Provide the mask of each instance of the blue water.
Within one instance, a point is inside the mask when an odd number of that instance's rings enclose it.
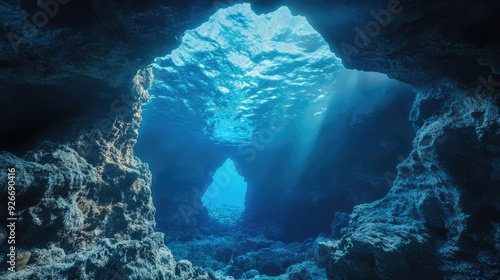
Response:
[[[206,23],[185,33],[177,49],[155,60],[153,65],[154,81],[150,91],[151,99],[144,107],[136,154],[149,165],[153,174],[153,202],[156,208],[157,229],[166,233],[167,244],[177,258],[187,258],[197,265],[239,278],[257,272],[261,275],[276,276],[284,273],[291,266],[301,262],[313,273],[325,274],[321,269],[309,263],[311,240],[319,235],[338,238],[354,205],[372,201],[384,195],[388,190],[383,174],[399,162],[398,155],[408,153],[413,135],[411,124],[407,121],[412,99],[410,91],[405,86],[390,79],[386,75],[345,69],[322,37],[312,28],[304,17],[292,15],[288,8],[282,7],[270,14],[256,15],[247,3],[217,11]]]
[[[247,188],[247,184],[242,176],[238,174],[236,167],[231,159],[227,159],[222,166],[217,169],[213,176],[213,181],[201,198],[201,202],[208,210],[210,216],[223,222],[227,223],[226,219],[232,220],[236,220],[240,214],[244,211],[245,199]]]
[[[204,141],[208,138],[216,143],[240,145],[247,144],[255,133],[266,126],[266,122],[274,110],[281,112],[288,118],[306,115],[319,118],[324,114],[332,94],[331,85],[335,80],[335,75],[343,68],[340,60],[332,53],[323,38],[309,25],[304,17],[293,16],[288,8],[283,7],[267,15],[256,15],[251,9],[249,4],[243,4],[219,11],[198,28],[186,32],[179,47],[167,55],[156,59],[154,65],[155,81],[150,91],[152,99],[145,107],[145,118],[152,119],[147,123],[162,123],[161,129],[175,130],[179,135]]]

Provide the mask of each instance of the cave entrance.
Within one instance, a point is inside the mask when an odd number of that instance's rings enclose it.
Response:
[[[406,120],[411,108],[411,98],[401,99],[401,86],[392,84],[385,75],[345,69],[324,39],[302,16],[294,16],[288,8],[282,7],[268,14],[256,14],[247,3],[217,11],[209,20],[197,28],[185,32],[178,48],[165,56],[156,58],[152,66],[155,78],[149,91],[151,99],[144,107],[136,154],[150,164],[153,175],[153,201],[157,210],[156,219],[158,228],[165,232],[166,243],[177,259],[184,258],[199,266],[207,267],[236,279],[264,279],[286,273],[287,269],[310,258],[310,239],[322,234],[340,237],[347,222],[346,217],[354,205],[373,201],[388,190],[383,173],[397,166],[399,154],[407,154],[410,148],[400,143],[411,143],[412,125],[393,116],[400,115]],[[308,266],[311,273],[315,271],[324,276],[319,267],[305,263],[295,267]]]
[[[168,230],[169,235],[184,235],[191,230],[193,235],[213,220],[206,215],[208,210],[215,214],[211,205],[204,205],[209,199],[209,193],[218,192],[212,187],[207,190],[207,185],[217,180],[211,177],[221,163],[230,158],[241,165],[241,173],[248,181],[248,194],[245,198],[244,218],[255,217],[267,212],[265,219],[272,220],[280,212],[267,206],[277,205],[280,198],[300,176],[312,151],[336,91],[332,85],[341,71],[345,70],[340,59],[332,52],[324,39],[308,22],[304,16],[295,16],[285,5],[268,14],[256,14],[249,4],[238,4],[226,9],[221,9],[196,29],[186,31],[182,37],[179,47],[163,57],[157,57],[152,65],[155,78],[149,91],[151,100],[144,106],[137,150],[137,154],[151,164],[158,226]],[[188,224],[187,230],[176,230]],[[182,224],[174,227],[172,221]],[[280,154],[278,158],[271,159],[275,154]],[[286,179],[274,181],[274,177]]]
[[[237,169],[233,161],[228,158],[216,171],[213,176],[213,180],[211,184],[207,189],[201,199],[202,203],[207,209],[210,217],[226,225],[234,225],[244,211],[245,199],[247,188],[247,184],[242,176],[238,174]]]

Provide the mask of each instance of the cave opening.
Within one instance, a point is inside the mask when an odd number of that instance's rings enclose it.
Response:
[[[201,199],[203,205],[208,211],[210,217],[224,224],[235,224],[240,217],[244,210],[245,201],[245,197],[247,189],[247,184],[242,176],[237,173],[237,168],[232,160],[229,157],[214,173],[212,182],[203,195]]]
[[[313,242],[319,236],[328,236],[339,239],[354,206],[381,198],[389,189],[384,173],[394,171],[400,156],[409,152],[414,133],[408,118],[414,96],[409,86],[390,79],[385,75],[345,69],[339,59],[304,17],[292,15],[288,8],[282,7],[269,14],[256,15],[249,4],[238,4],[226,9],[221,9],[197,29],[186,31],[178,47],[166,56],[156,58],[152,65],[155,79],[149,91],[152,99],[143,107],[142,121],[135,153],[150,166],[153,176],[153,202],[156,208],[157,229],[166,233],[164,240],[177,258],[190,260],[195,265],[211,269],[222,275],[230,275],[238,279],[258,275],[279,276],[296,264],[307,266],[310,273],[324,275],[323,269],[313,264]]]

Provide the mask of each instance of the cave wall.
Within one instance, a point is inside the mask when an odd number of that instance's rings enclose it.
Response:
[[[151,198],[151,174],[147,166],[133,156],[132,149],[135,143],[140,122],[140,108],[147,98],[146,90],[151,84],[152,76],[149,70],[136,72],[171,45],[177,43],[173,30],[181,32],[193,24],[192,17],[202,19],[203,15],[191,7],[177,3],[164,3],[151,6],[96,2],[75,0],[60,9],[49,24],[35,29],[37,34],[16,52],[7,40],[0,41],[0,64],[2,111],[9,120],[2,128],[2,149],[17,153],[1,152],[0,166],[16,168],[18,221],[16,231],[18,259],[16,269],[28,262],[29,266],[13,275],[6,270],[6,256],[2,255],[2,278],[9,279],[29,278],[60,279],[122,279],[174,279],[176,265],[172,255],[163,243],[163,235],[154,231],[154,209]],[[2,38],[8,38],[8,32],[22,29],[22,18],[43,10],[33,1],[1,1]],[[7,231],[4,227],[0,233],[3,251],[8,252]],[[204,15],[211,15],[212,3],[205,3]],[[1,200],[7,202],[7,189],[2,187]],[[25,147],[19,147],[27,140],[34,141]],[[7,182],[7,175],[3,172],[2,181]],[[2,219],[6,220],[6,213],[2,211]],[[202,272],[192,273],[193,278]]]
[[[2,20],[2,42],[0,46],[0,72],[4,80],[3,87],[9,84],[69,84],[73,82],[83,86],[87,83],[103,83],[114,88],[125,85],[129,86],[137,70],[150,63],[155,58],[164,54],[166,50],[175,48],[184,31],[195,27],[214,13],[217,7],[214,3],[203,1],[180,2],[176,1],[103,1],[74,0],[42,1],[45,5],[37,4],[37,1],[27,0],[20,1],[4,0],[0,8],[0,13]],[[111,92],[100,92],[105,96]]]
[[[386,197],[376,202],[355,207],[349,223],[348,232],[341,240],[331,243],[327,272],[329,279],[367,278],[372,279],[477,278],[494,279],[499,277],[498,216],[498,148],[499,100],[497,91],[499,68],[498,48],[500,30],[496,29],[494,13],[499,10],[498,2],[492,1],[469,2],[463,1],[441,1],[437,3],[429,1],[360,1],[353,3],[329,3],[318,1],[303,6],[298,0],[286,3],[290,8],[300,14],[305,14],[313,26],[324,36],[334,51],[341,56],[346,67],[382,72],[414,86],[418,92],[411,118],[418,129],[411,154],[398,167],[399,171],[393,187]],[[367,41],[363,42],[357,27],[362,29],[375,20],[371,12],[390,11],[391,6],[394,12],[389,23]],[[264,3],[260,8],[267,10]],[[356,47],[356,33],[359,41]]]
[[[393,187],[387,196],[377,202],[357,206],[352,214],[347,234],[332,247],[333,252],[327,267],[329,279],[344,279],[352,274],[374,279],[403,277],[421,279],[426,278],[460,279],[474,277],[493,280],[499,276],[498,217],[498,188],[499,182],[498,147],[498,107],[491,100],[482,100],[480,104],[471,101],[467,94],[453,86],[438,84],[418,93],[414,109],[414,121],[423,122],[413,143],[413,150],[408,158],[398,166],[399,171]],[[442,101],[442,113],[429,116],[419,113],[427,111],[429,97]]]
[[[0,142],[0,149],[10,151],[20,155],[31,149],[35,149],[37,143],[52,136],[59,137],[73,118],[94,114],[93,109],[100,107],[110,111],[110,104],[129,92],[132,80],[138,70],[150,64],[154,58],[163,55],[166,50],[173,49],[179,44],[179,39],[185,30],[195,27],[213,14],[217,7],[214,3],[199,1],[184,3],[173,1],[106,1],[69,0],[47,1],[26,0],[20,1],[5,0],[0,2],[0,76],[2,80],[0,84],[1,111],[0,116],[11,120],[3,124],[1,131],[4,136]],[[112,106],[118,108],[131,101],[125,100]]]
[[[148,97],[146,89],[150,86],[152,79],[151,69],[146,69],[138,72],[134,79],[134,86],[130,93],[132,103],[126,114],[104,112],[100,115],[79,120],[67,133],[73,133],[70,137],[71,141],[55,142],[45,141],[21,158],[7,152],[2,152],[0,162],[3,167],[15,168],[16,196],[16,207],[15,214],[18,218],[15,237],[18,258],[25,257],[30,264],[29,269],[24,269],[12,274],[6,269],[2,269],[2,276],[6,279],[34,278],[55,279],[76,279],[125,277],[173,279],[175,264],[172,254],[163,244],[163,234],[154,231],[154,209],[151,198],[151,174],[147,166],[134,156],[132,152],[141,118],[141,107]],[[11,246],[7,242],[8,230],[1,228],[2,249],[6,251]],[[2,188],[0,196],[7,201],[7,188]],[[0,218],[7,220],[7,213],[3,211]],[[6,267],[7,259],[3,254],[2,265]],[[2,180],[7,182],[7,173],[2,173]]]
[[[345,237],[333,243],[327,269],[329,279],[343,279],[357,275],[374,279],[390,279],[404,276],[424,278],[482,277],[488,279],[498,278],[500,229],[498,219],[499,106],[496,78],[500,74],[499,33],[495,20],[500,4],[496,1],[359,1],[347,3],[343,1],[286,1],[292,12],[306,16],[314,28],[324,36],[335,53],[342,57],[345,67],[380,72],[415,86],[418,92],[412,118],[418,129],[411,155],[401,164],[394,186],[386,197],[373,203],[355,207]],[[43,144],[21,157],[2,152],[2,166],[13,164],[19,169],[20,190],[19,201],[25,201],[18,210],[25,223],[20,220],[20,234],[33,258],[31,268],[19,272],[24,275],[49,275],[89,277],[114,259],[122,272],[136,276],[129,265],[124,271],[125,255],[130,254],[140,261],[133,264],[145,276],[169,279],[174,263],[159,234],[153,233],[153,212],[149,191],[150,172],[131,153],[139,117],[111,121],[113,134],[108,138],[100,127],[92,133],[84,133],[86,125],[96,125],[111,109],[107,107],[98,118],[95,111],[74,121],[75,125],[64,131],[65,138]],[[204,21],[218,7],[213,3],[192,0],[181,4],[162,1],[131,2],[74,0],[60,7],[60,14],[50,18],[47,24],[34,28],[28,24],[24,28],[32,31],[16,54],[7,36],[11,32],[22,34],[24,17],[32,15],[41,9],[31,1],[3,0],[0,6],[2,40],[0,46],[1,100],[12,100],[14,92],[8,87],[29,83],[35,86],[55,85],[69,87],[64,91],[70,96],[73,87],[89,86],[88,95],[105,103],[117,98],[115,89],[128,84],[140,68],[176,45],[176,40],[183,31]],[[374,20],[371,11],[391,11],[391,21],[367,42],[356,41],[356,27],[363,28]],[[252,7],[261,12],[273,10],[285,1],[256,1]],[[54,233],[37,239],[29,238],[35,233]],[[118,190],[114,188],[119,182],[128,187]],[[100,214],[114,217],[108,220],[100,218]],[[81,140],[90,135],[96,140]],[[125,110],[138,114],[137,108]],[[3,230],[2,238],[4,246],[6,234]],[[110,201],[98,201],[108,196]],[[114,223],[115,217],[124,223]]]
[[[176,262],[164,242],[163,234],[155,232],[154,209],[150,191],[152,176],[148,166],[133,155],[133,148],[137,138],[142,104],[147,100],[147,88],[151,85],[152,75],[150,70],[136,71],[146,66],[156,57],[178,44],[178,38],[186,29],[194,27],[213,13],[216,8],[212,3],[200,1],[196,4],[159,1],[106,2],[73,0],[69,1],[0,1],[0,64],[2,116],[10,121],[2,123],[0,166],[16,168],[17,198],[16,213],[19,217],[16,228],[17,250],[16,270],[28,262],[28,266],[14,274],[7,272],[6,254],[2,255],[2,271],[0,277],[7,279],[31,278],[58,279],[172,279],[186,267],[184,262]],[[0,234],[3,251],[8,252],[7,231],[4,227]],[[208,277],[205,272],[188,267],[187,275]],[[2,187],[1,200],[7,202],[7,189]],[[7,182],[7,174],[2,172],[2,181]],[[2,210],[2,219],[6,220],[6,213]]]

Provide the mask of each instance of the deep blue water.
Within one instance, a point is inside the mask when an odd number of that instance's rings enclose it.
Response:
[[[298,245],[319,235],[336,236],[354,205],[375,200],[383,196],[389,189],[385,172],[394,171],[400,156],[408,154],[414,133],[408,119],[413,96],[408,86],[390,79],[385,75],[345,69],[324,40],[303,17],[293,16],[288,9],[283,7],[268,15],[256,15],[248,5],[238,5],[218,12],[197,29],[186,31],[178,49],[155,60],[153,67],[155,81],[150,91],[151,99],[144,107],[142,123],[135,154],[150,164],[153,175],[153,201],[157,210],[156,217],[158,229],[166,233],[166,241],[176,256],[192,260],[195,265],[220,269],[236,277],[243,275],[234,263],[238,255],[247,257],[254,248],[244,245],[249,238],[258,238],[260,244],[285,248],[293,255]],[[230,245],[216,249],[206,249],[205,244],[218,243],[222,239]],[[268,269],[267,274],[280,275],[286,267]],[[221,251],[218,258],[208,250]]]
[[[239,5],[238,8],[221,10],[208,21],[197,29],[186,32],[179,47],[170,54],[156,59],[154,66],[155,82],[151,90],[152,100],[145,108],[145,118],[151,119],[143,124],[146,130],[150,124],[159,129],[175,130],[178,137],[185,137],[194,140],[236,145],[247,144],[257,131],[265,127],[270,114],[275,111],[282,112],[288,118],[321,118],[333,93],[330,86],[335,77],[342,68],[340,59],[330,52],[326,43],[320,35],[311,28],[304,17],[293,17],[288,9],[283,7],[270,15],[257,16],[248,5]],[[163,126],[155,125],[161,120]]]

